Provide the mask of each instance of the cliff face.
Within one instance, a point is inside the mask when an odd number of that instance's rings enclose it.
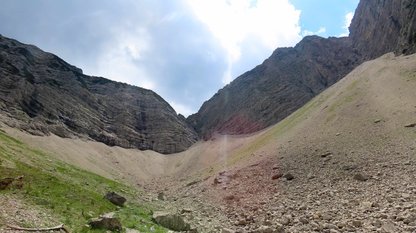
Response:
[[[416,52],[416,1],[412,0],[361,0],[357,8],[355,14],[350,26],[350,36],[353,42],[353,45],[363,57],[365,59],[372,59],[389,52],[396,52],[396,54],[411,54]]]
[[[198,112],[187,119],[200,135],[206,139],[215,133],[228,134],[242,134],[254,132],[276,123],[293,112],[323,90],[343,77],[363,61],[372,59],[389,52],[409,54],[416,52],[416,0],[361,0],[358,6],[350,27],[350,36],[346,38],[333,38],[325,39],[314,36],[305,38],[293,48],[284,48],[278,49],[262,64],[237,78],[227,86],[220,90],[209,100],[204,103]]]
[[[271,56],[260,65],[239,77],[222,89],[209,100],[203,104],[199,112],[189,117],[188,122],[196,128],[198,133],[207,139],[214,133],[226,134],[244,134],[254,132],[276,123],[281,120],[300,107],[313,97],[337,81],[359,64],[360,60],[352,48],[348,38],[332,38],[326,39],[315,36],[306,37],[293,48],[278,48]]]
[[[3,119],[8,124],[35,134],[43,135],[53,133],[62,137],[86,137],[110,145],[145,150],[149,149],[162,153],[172,153],[185,150],[197,140],[197,136],[193,129],[186,124],[185,120],[182,116],[178,116],[168,103],[152,91],[108,80],[103,78],[84,75],[81,70],[68,64],[53,54],[47,53],[33,46],[23,44],[13,40],[0,36],[0,107]]]

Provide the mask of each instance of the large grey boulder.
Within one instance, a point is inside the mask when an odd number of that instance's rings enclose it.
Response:
[[[120,231],[122,230],[122,226],[121,223],[118,218],[115,218],[113,213],[110,213],[103,215],[98,218],[94,218],[89,221],[89,225],[94,229],[103,229],[113,231]]]
[[[168,213],[169,212],[164,212],[158,211],[160,212],[155,212],[153,215],[153,220],[158,224],[162,226],[171,230],[178,231],[189,231],[190,229],[190,225],[184,221],[182,217],[176,214]]]

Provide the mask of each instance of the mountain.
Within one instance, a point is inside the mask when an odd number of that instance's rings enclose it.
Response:
[[[41,198],[47,203],[58,194],[61,201],[54,205],[41,205],[54,211],[55,220],[62,216],[69,216],[72,229],[85,221],[79,208],[62,211],[67,202],[82,206],[72,202],[74,195],[51,192],[54,188],[44,190],[47,195],[39,195],[37,182],[48,180],[53,176],[62,179],[71,185],[75,184],[86,190],[108,190],[104,183],[95,183],[88,178],[80,183],[79,174],[74,177],[68,168],[75,167],[104,176],[143,190],[135,197],[150,202],[160,210],[178,213],[200,232],[221,232],[222,228],[231,229],[223,232],[273,232],[269,229],[280,229],[276,232],[415,232],[416,228],[416,184],[416,120],[415,116],[416,84],[416,54],[396,57],[390,53],[371,61],[364,62],[341,80],[324,91],[279,123],[251,135],[219,135],[211,140],[199,142],[189,149],[174,156],[164,156],[152,151],[141,151],[107,146],[101,143],[59,137],[52,135],[45,137],[30,135],[9,127],[2,128],[6,133],[0,131],[0,171],[21,169],[21,165],[17,166],[12,163],[17,160],[35,165],[37,173],[46,173],[50,176],[34,176],[26,171],[13,174],[23,175],[35,183],[21,191],[13,189],[10,193],[13,198],[32,198],[25,203],[35,203]],[[5,219],[16,220],[16,215],[6,210]],[[95,207],[88,198],[84,202],[88,208]],[[156,232],[147,227],[139,232]],[[128,203],[128,216],[137,212],[132,212]],[[38,155],[39,151],[44,151],[43,157]],[[122,208],[115,213],[127,210]],[[103,212],[95,212],[97,216]],[[270,228],[266,231],[264,225]]]
[[[197,140],[197,136],[193,129],[187,125],[183,116],[177,114],[171,106],[153,91],[113,81],[103,78],[84,75],[80,69],[70,65],[55,55],[43,51],[34,46],[22,44],[17,41],[0,36],[0,106],[2,120],[9,125],[37,135],[47,135],[52,133],[62,137],[74,137],[89,138],[113,146],[118,146],[128,148],[137,148],[143,150],[152,150],[162,153],[173,153],[185,150]]]
[[[303,105],[313,97],[343,77],[362,61],[352,48],[348,38],[330,38],[326,39],[316,36],[308,36],[293,48],[279,48],[266,60],[260,65],[239,77],[219,91],[211,99],[204,103],[198,113],[190,116],[188,120],[204,138],[209,138],[213,133],[228,134],[243,134],[255,132],[278,122]]]
[[[375,58],[389,52],[396,52],[396,54],[411,54],[416,52],[416,2],[413,0],[371,0],[365,1],[361,0],[357,8],[355,14],[350,26],[350,38],[352,39],[354,48],[358,50],[366,60]]]
[[[255,132],[277,123],[293,112],[322,91],[339,80],[364,61],[380,56],[386,53],[394,51],[398,54],[410,54],[416,52],[416,3],[411,0],[386,1],[382,0],[370,0],[366,1],[360,1],[350,27],[350,36],[346,38],[330,38],[326,39],[315,36],[306,37],[293,48],[279,48],[266,60],[260,65],[240,76],[215,94],[212,98],[205,102],[197,113],[190,116],[187,120],[204,139],[208,139],[214,134],[245,134]]]

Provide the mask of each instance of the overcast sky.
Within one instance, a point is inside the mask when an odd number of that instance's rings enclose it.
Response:
[[[226,84],[243,73],[253,68],[269,56],[278,47],[293,46],[306,35],[317,34],[323,36],[348,36],[348,26],[359,0],[73,0],[69,1],[47,0],[1,0],[0,15],[0,34],[37,46],[46,51],[54,53],[70,63],[82,69],[88,75],[100,76],[154,90],[172,105],[176,111],[186,116],[197,111],[202,104]]]

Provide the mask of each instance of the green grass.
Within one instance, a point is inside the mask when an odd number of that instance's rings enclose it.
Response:
[[[120,219],[124,227],[133,228],[145,232],[166,232],[166,229],[154,224],[151,220],[151,215],[152,211],[150,206],[144,203],[140,204],[134,200],[140,193],[135,189],[125,185],[102,177],[56,160],[44,152],[37,150],[31,148],[1,131],[0,134],[0,178],[24,176],[24,186],[20,189],[12,186],[11,188],[0,192],[21,198],[30,204],[51,210],[55,217],[74,232],[106,232],[103,230],[92,230],[85,225],[91,217],[97,217],[102,214],[110,212],[115,212]],[[102,197],[108,191],[114,191],[126,197],[128,201],[125,207],[120,208],[115,206]]]

